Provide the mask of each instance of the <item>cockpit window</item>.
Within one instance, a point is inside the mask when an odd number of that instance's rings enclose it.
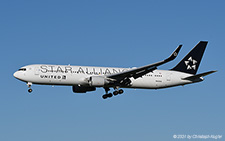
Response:
[[[26,68],[21,68],[17,71],[26,71]]]

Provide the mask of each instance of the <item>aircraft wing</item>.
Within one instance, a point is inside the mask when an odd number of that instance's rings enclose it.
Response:
[[[162,61],[157,62],[155,63],[140,67],[136,68],[126,71],[123,72],[110,75],[107,75],[107,78],[112,79],[114,81],[116,81],[126,79],[133,77],[135,79],[136,79],[143,76],[144,75],[157,69],[157,66],[159,66],[166,63],[171,61],[175,59],[177,56],[182,46],[183,45],[179,45],[173,53],[166,59]]]

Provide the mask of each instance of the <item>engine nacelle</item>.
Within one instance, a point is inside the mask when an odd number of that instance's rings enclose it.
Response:
[[[80,86],[76,85],[72,87],[74,93],[85,93],[89,91],[94,91],[97,89],[94,87]]]
[[[97,87],[101,87],[108,83],[108,82],[104,77],[100,76],[94,76],[90,77],[88,81],[90,86]]]

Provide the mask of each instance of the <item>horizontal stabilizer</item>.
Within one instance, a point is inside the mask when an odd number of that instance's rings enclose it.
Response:
[[[181,79],[185,80],[191,80],[192,81],[200,78],[213,73],[218,72],[216,71],[210,71],[208,72],[207,72],[199,74],[192,76],[184,78]]]

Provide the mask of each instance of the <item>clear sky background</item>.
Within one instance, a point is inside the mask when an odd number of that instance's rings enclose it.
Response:
[[[197,0],[182,1],[178,0],[164,1],[103,0],[61,1],[57,0],[19,1],[1,0],[0,5],[0,41],[1,53],[0,57],[1,67],[0,104],[0,140],[5,141],[91,141],[105,141],[126,140],[130,141],[173,140],[173,135],[184,134],[222,135],[225,140],[225,102],[224,83],[225,77],[224,73],[225,49],[225,1]],[[57,87],[33,85],[33,94],[28,94],[26,84],[16,79],[11,75],[21,67],[30,64],[50,64],[125,67],[141,66],[159,61],[169,56],[180,43],[184,45],[178,57],[172,62],[162,66],[158,69],[169,69],[176,65],[200,40],[209,41],[208,45],[201,64],[198,73],[215,70],[219,72],[206,77],[206,81],[196,84],[159,90],[124,89],[125,94],[104,100],[100,97],[104,94],[104,89],[97,89],[97,91],[85,94],[74,94],[71,87]]]

